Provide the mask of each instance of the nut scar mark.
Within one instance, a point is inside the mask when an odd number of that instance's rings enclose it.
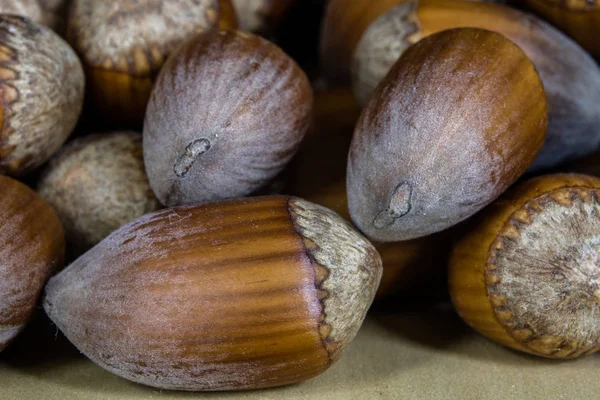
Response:
[[[391,225],[398,219],[409,213],[412,207],[411,205],[412,187],[409,183],[402,183],[397,186],[390,200],[389,207],[378,214],[373,223],[376,228],[381,229]]]
[[[189,144],[185,149],[185,153],[178,157],[174,165],[174,171],[177,176],[181,178],[185,176],[189,171],[197,159],[211,148],[211,142],[207,139],[203,138],[194,141]]]

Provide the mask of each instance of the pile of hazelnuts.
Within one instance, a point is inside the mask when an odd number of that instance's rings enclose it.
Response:
[[[447,270],[451,301],[465,322],[490,339],[517,350],[549,358],[574,358],[600,350],[600,178],[600,84],[600,3],[591,1],[526,0],[514,9],[508,1],[429,0],[329,0],[322,6],[320,73],[310,78],[292,58],[266,37],[296,9],[293,1],[241,0],[8,0],[0,2],[0,237],[0,351],[27,325],[40,301],[50,319],[78,349],[98,365],[128,380],[159,388],[182,390],[233,390],[263,388],[304,381],[325,371],[353,341],[375,297],[398,292]],[[111,126],[110,132],[97,132],[93,126]]]

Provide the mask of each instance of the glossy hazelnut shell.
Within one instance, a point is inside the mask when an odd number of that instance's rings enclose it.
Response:
[[[142,135],[135,132],[115,132],[85,136],[69,143],[45,168],[37,188],[38,192],[57,212],[64,226],[68,243],[81,253],[94,246],[116,229],[145,214],[159,209],[160,205],[150,187],[143,163]]]
[[[116,231],[49,282],[47,286],[44,307],[49,316],[73,343],[96,363],[114,373],[136,382],[165,389],[190,390],[237,390],[270,387],[302,381],[320,374],[339,358],[343,349],[356,334],[373,299],[381,274],[381,259],[370,243],[332,211],[296,198],[275,196],[242,199],[198,206],[174,208],[147,215]]]
[[[365,107],[355,129],[348,160],[347,188],[350,213],[356,226],[372,240],[388,242],[413,239],[444,230],[470,217],[504,192],[531,164],[543,144],[547,123],[546,102],[543,86],[534,66],[519,47],[497,33],[473,28],[458,28],[429,36],[408,49],[394,66]]]
[[[460,240],[451,256],[449,274],[451,296],[459,315],[473,328],[494,341],[517,350],[540,356],[554,358],[574,358],[597,351],[600,347],[600,331],[596,314],[599,301],[597,289],[598,260],[590,263],[588,245],[595,246],[600,205],[600,178],[575,174],[555,174],[532,179],[512,189],[491,205],[472,222],[471,231]]]
[[[562,1],[556,0],[525,0],[524,6],[553,24],[573,38],[584,48],[588,51],[598,60],[600,60],[600,3],[597,1],[575,0]]]
[[[267,184],[280,173],[295,153],[310,123],[312,108],[312,91],[306,76],[293,60],[275,45],[255,35],[238,31],[216,31],[191,39],[171,57],[161,72],[151,97],[144,127],[144,157],[150,183],[159,200],[167,206],[207,202],[249,195]]]
[[[83,105],[84,89],[84,80],[83,71],[79,60],[71,48],[56,34],[46,27],[37,24],[23,17],[0,14],[0,172],[15,176],[25,175],[46,162],[64,143],[74,128],[78,119]]]
[[[103,117],[114,123],[140,126],[143,121],[145,111],[154,81],[167,58],[187,38],[220,26],[227,28],[236,27],[235,18],[229,0],[149,0],[143,1],[127,0],[115,1],[93,0],[73,0],[70,9],[67,38],[82,59],[86,72],[91,100]]]
[[[600,147],[600,131],[597,127],[600,120],[600,69],[589,55],[572,40],[553,27],[536,17],[508,7],[480,2],[472,2],[452,0],[430,0],[414,1],[384,0],[377,2],[358,0],[348,4],[343,0],[332,0],[329,5],[322,44],[324,68],[331,64],[337,68],[333,73],[347,83],[352,78],[357,97],[364,105],[373,91],[406,48],[424,37],[443,30],[467,26],[497,31],[521,47],[534,64],[542,79],[547,94],[549,119],[547,139],[542,150],[530,170],[543,170],[583,156]]]
[[[65,248],[64,235],[60,222],[53,209],[28,187],[17,181],[0,175],[0,223],[2,228],[0,231],[0,352],[4,349],[26,325],[35,310],[44,285],[53,271],[62,266]]]

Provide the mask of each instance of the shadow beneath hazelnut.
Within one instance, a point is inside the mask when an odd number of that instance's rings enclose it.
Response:
[[[398,340],[409,342],[409,346],[422,348],[428,351],[433,351],[439,356],[458,358],[468,360],[481,360],[500,365],[517,366],[521,368],[527,368],[556,365],[565,363],[574,362],[574,360],[557,360],[538,357],[507,348],[490,340],[472,329],[461,320],[450,303],[444,302],[425,309],[417,307],[411,311],[401,311],[393,312],[388,308],[376,308],[371,315],[372,320],[386,330],[395,334]]]

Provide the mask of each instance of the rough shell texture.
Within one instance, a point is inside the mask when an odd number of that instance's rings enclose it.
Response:
[[[600,147],[600,79],[600,69],[589,55],[573,41],[548,24],[533,16],[509,8],[486,4],[467,4],[463,1],[443,0],[425,0],[420,2],[410,1],[393,8],[379,17],[364,33],[354,53],[353,64],[353,85],[357,96],[363,105],[409,44],[413,43],[430,34],[457,27],[468,26],[492,30],[502,34],[522,48],[535,65],[543,81],[548,100],[549,121],[546,141],[542,150],[531,168],[536,170],[548,168],[582,156]]]
[[[406,240],[430,234],[450,227],[474,214],[492,201],[511,185],[530,165],[543,143],[547,120],[544,89],[532,63],[519,48],[499,34],[479,29],[460,28],[429,36],[410,48],[397,63],[367,104],[356,127],[349,155],[347,185],[350,214],[355,224],[372,239],[382,241]]]
[[[91,93],[96,104],[108,116],[116,119],[121,118],[129,122],[141,122],[154,80],[168,56],[187,38],[214,28],[218,24],[220,17],[220,5],[218,0],[127,0],[114,1],[94,0],[74,0],[71,6],[68,30],[69,41],[80,55],[85,65]]]
[[[257,36],[235,31],[220,31],[196,37],[180,48],[166,64],[160,75],[149,104],[144,129],[144,155],[150,184],[160,201],[169,206],[205,202],[247,195],[265,185],[281,171],[294,154],[310,123],[312,104],[312,92],[305,74],[291,59],[276,46]]]
[[[0,114],[1,127],[0,138],[0,171],[13,175],[22,175],[38,167],[50,158],[64,143],[74,128],[82,109],[84,92],[84,78],[81,64],[72,49],[57,35],[48,28],[36,24],[22,17],[6,15],[0,15],[0,98],[2,102]]]
[[[144,216],[115,232],[50,281],[47,286],[44,308],[55,323],[82,352],[104,368],[133,381],[161,388],[187,390],[224,390],[268,387],[301,381],[317,375],[329,367],[356,332],[375,293],[381,272],[381,260],[371,244],[332,212],[299,199],[275,196],[253,198],[165,210]]]
[[[0,209],[0,285],[0,351],[4,349],[26,324],[34,311],[41,291],[52,271],[62,265],[64,253],[64,236],[60,222],[53,209],[34,192],[23,184],[6,177],[0,176],[0,201],[2,205]]]
[[[477,330],[503,344],[533,354],[556,358],[573,358],[600,350],[600,259],[599,255],[600,237],[600,179],[580,175],[549,175],[526,182],[505,195],[482,214],[471,232],[459,244],[455,250],[450,265],[450,286],[453,299],[461,316]]]
[[[281,19],[295,0],[232,0],[238,15],[240,29],[252,32],[269,32],[278,25]]]
[[[116,229],[140,216],[158,209],[159,203],[151,189],[144,169],[142,149],[142,136],[134,132],[116,132],[114,133],[88,136],[74,141],[55,157],[46,168],[38,186],[38,192],[51,205],[55,208],[65,228],[68,243],[83,251],[95,245]]]

